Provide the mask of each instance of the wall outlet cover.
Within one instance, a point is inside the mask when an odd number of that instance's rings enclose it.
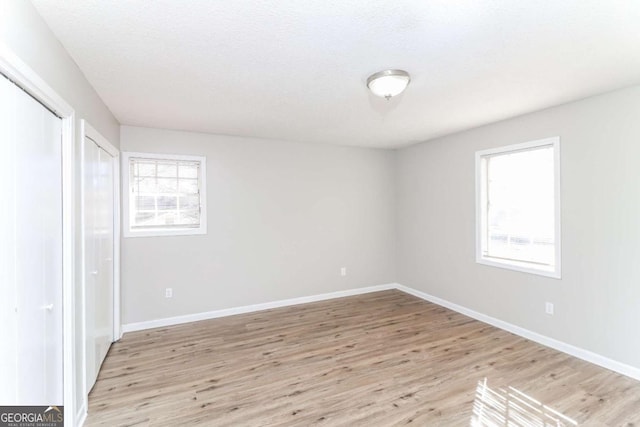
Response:
[[[554,313],[554,304],[550,302],[546,302],[545,305],[545,310],[546,314],[553,315]]]

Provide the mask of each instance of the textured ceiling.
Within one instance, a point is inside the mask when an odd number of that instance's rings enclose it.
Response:
[[[640,0],[390,0],[238,0],[228,1],[194,0],[185,1],[167,0],[32,0],[35,6],[121,124],[296,141],[392,148],[402,146],[640,82]],[[405,93],[388,102],[369,94],[364,83],[369,74],[389,67],[409,70],[413,80]]]

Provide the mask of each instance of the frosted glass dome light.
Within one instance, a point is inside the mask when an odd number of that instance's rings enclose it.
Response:
[[[386,98],[388,100],[392,97],[402,93],[408,85],[410,81],[410,76],[408,72],[401,70],[384,70],[371,75],[367,80],[367,86],[372,93],[377,96]]]

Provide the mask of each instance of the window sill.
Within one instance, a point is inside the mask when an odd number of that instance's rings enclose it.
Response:
[[[206,235],[207,231],[206,227],[201,226],[200,228],[170,229],[172,230],[162,229],[156,229],[138,230],[134,231],[130,230],[123,230],[123,238],[148,237],[156,237],[179,236],[202,235]]]
[[[488,257],[478,257],[475,261],[479,264],[505,269],[517,271],[536,275],[558,279],[561,279],[561,272],[559,267],[550,267],[546,268],[538,265],[525,262],[511,261]]]

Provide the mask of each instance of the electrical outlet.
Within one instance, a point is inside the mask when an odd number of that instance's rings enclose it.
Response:
[[[172,298],[173,294],[172,296],[172,288],[166,288],[165,291],[165,298]]]
[[[555,314],[554,313],[554,304],[550,302],[546,302],[545,305],[545,310],[546,314],[551,315]]]
[[[347,271],[346,267],[342,267],[340,270],[340,274],[341,276],[345,276],[347,275]]]

